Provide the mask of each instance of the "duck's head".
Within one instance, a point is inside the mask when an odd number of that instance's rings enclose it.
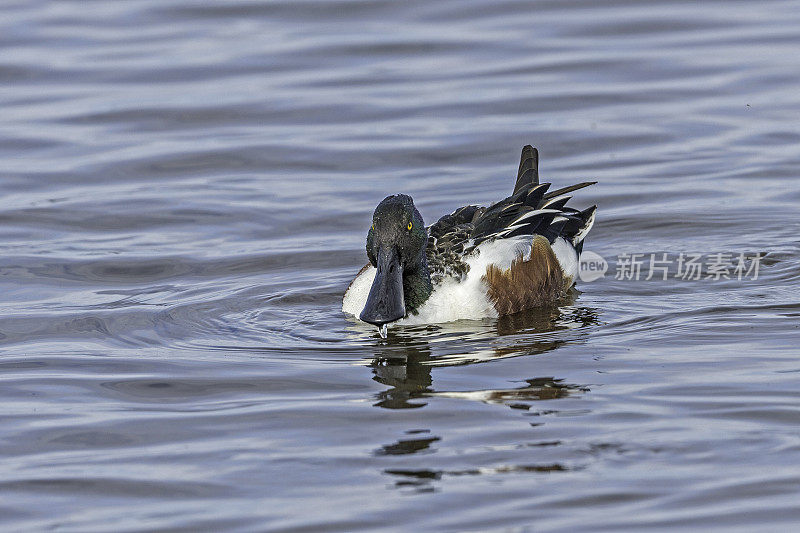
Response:
[[[376,208],[373,215],[373,223],[367,235],[366,249],[369,260],[377,271],[364,308],[360,315],[361,320],[379,326],[402,319],[409,311],[413,310],[429,296],[431,289],[425,253],[427,234],[422,217],[416,208],[410,196],[399,194],[385,198]]]

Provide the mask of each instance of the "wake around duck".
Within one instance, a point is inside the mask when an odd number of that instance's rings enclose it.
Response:
[[[585,182],[549,192],[551,183],[539,183],[537,150],[530,145],[523,148],[518,174],[512,195],[488,207],[464,206],[426,227],[410,196],[399,194],[387,197],[376,208],[366,242],[369,263],[362,268],[344,294],[342,310],[378,327],[384,337],[387,324],[424,324],[507,315],[558,301],[574,284],[578,277],[579,259],[585,238],[594,223],[596,205],[581,211],[566,206],[572,192],[595,183]]]

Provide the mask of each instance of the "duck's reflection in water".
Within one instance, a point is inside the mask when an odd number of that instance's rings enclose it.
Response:
[[[531,333],[552,333],[565,330],[571,330],[588,327],[597,324],[599,320],[598,310],[587,307],[580,307],[572,305],[574,299],[567,300],[568,305],[546,307],[529,311],[501,317],[496,321],[496,333],[501,336]]]
[[[425,398],[442,397],[479,401],[489,404],[501,404],[513,409],[530,409],[531,405],[527,402],[562,398],[574,391],[586,392],[587,388],[572,384],[567,384],[555,377],[536,377],[523,380],[527,385],[515,388],[462,391],[435,391],[432,387],[432,366],[423,364],[417,357],[410,357],[406,363],[382,362],[374,367],[374,380],[391,387],[377,394],[375,406],[390,409],[399,409],[420,408],[426,406]]]
[[[406,488],[411,488],[418,492],[433,492],[435,488],[432,483],[446,477],[492,475],[522,473],[542,473],[563,472],[573,470],[581,470],[581,468],[570,468],[558,463],[549,464],[521,465],[508,465],[496,467],[486,467],[457,470],[411,469],[385,469],[384,473],[393,476],[395,480],[394,486],[399,489]]]
[[[460,391],[436,391],[433,385],[432,368],[437,367],[460,366],[510,357],[531,356],[545,353],[571,342],[581,342],[583,335],[572,335],[572,331],[597,323],[597,313],[592,309],[571,307],[549,308],[503,317],[494,323],[475,323],[400,329],[390,333],[388,341],[379,343],[372,363],[374,380],[390,387],[377,395],[375,406],[390,409],[420,408],[426,405],[425,399],[438,396],[468,399],[520,408],[521,402],[560,398],[581,387],[567,384],[553,377],[523,378],[527,385],[511,389]],[[470,328],[470,334],[465,334],[458,330]]]
[[[378,393],[375,406],[390,409],[398,409],[419,408],[425,406],[426,402],[411,402],[432,392],[432,383],[431,366],[427,364],[431,359],[431,354],[425,343],[419,346],[406,346],[404,359],[395,357],[391,358],[376,358],[373,365],[374,380],[391,388]]]
[[[493,322],[489,321],[391,330],[389,338],[376,346],[375,358],[371,362],[374,380],[389,387],[376,395],[374,406],[387,409],[419,409],[435,398],[463,399],[528,411],[530,415],[558,413],[557,411],[532,409],[538,402],[563,398],[589,389],[551,376],[530,377],[519,380],[520,386],[499,389],[453,390],[435,390],[433,374],[436,368],[469,365],[511,357],[534,356],[550,352],[566,344],[582,341],[588,333],[588,327],[598,322],[598,314],[590,308],[566,306],[539,310],[505,317]],[[395,478],[394,487],[426,491],[434,490],[434,483],[445,476],[488,475],[525,472],[530,473],[556,472],[572,469],[558,462],[543,462],[542,464],[500,465],[461,469],[414,469],[392,468],[383,471]],[[392,443],[384,445],[372,453],[376,456],[390,456],[435,453],[441,438],[422,428]],[[555,446],[561,442],[546,442],[535,446]],[[509,381],[518,379],[513,375]]]
[[[397,455],[406,455],[430,451],[433,443],[441,439],[432,435],[418,438],[407,438],[401,439],[392,444],[382,446],[382,447],[373,453],[378,456]],[[420,433],[427,434],[429,430],[418,430],[414,433]]]

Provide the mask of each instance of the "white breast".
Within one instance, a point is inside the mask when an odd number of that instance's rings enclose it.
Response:
[[[361,313],[364,307],[376,273],[377,269],[370,264],[366,269],[355,278],[348,289],[344,294],[342,311],[346,313],[358,317]]]

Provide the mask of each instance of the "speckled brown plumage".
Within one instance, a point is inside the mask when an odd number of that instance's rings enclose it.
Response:
[[[500,316],[514,313],[552,303],[563,297],[573,280],[566,277],[547,239],[541,236],[536,236],[532,244],[530,259],[524,260],[522,254],[512,261],[511,268],[505,271],[491,264],[482,279],[486,282],[489,297]]]

